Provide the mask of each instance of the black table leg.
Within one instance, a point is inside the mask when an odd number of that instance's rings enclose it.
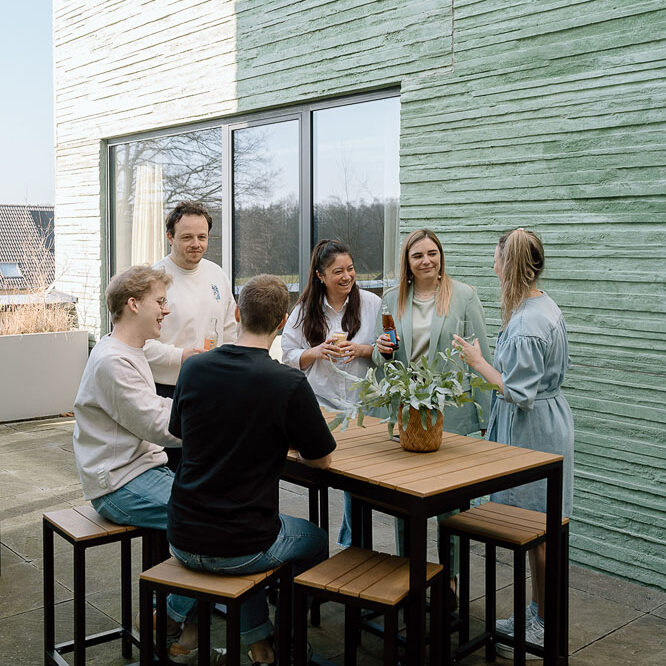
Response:
[[[415,506],[410,513],[411,520],[410,525],[409,546],[410,560],[410,597],[407,607],[407,664],[425,664],[425,642],[426,608],[425,588],[426,584],[426,556],[427,516]]]
[[[53,654],[55,643],[55,613],[54,590],[54,543],[53,532],[45,518],[43,520],[43,588],[44,610],[44,641],[45,659],[44,663],[48,666],[51,662],[47,655]]]
[[[561,461],[553,465],[547,476],[546,570],[545,583],[545,598],[544,666],[554,666],[558,663],[559,627],[561,601],[560,588],[558,578],[561,568],[561,531],[562,509],[563,465]]]

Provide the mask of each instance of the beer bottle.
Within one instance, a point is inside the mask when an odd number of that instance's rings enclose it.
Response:
[[[217,318],[211,316],[209,323],[204,341],[203,349],[207,351],[214,349],[217,345],[218,338],[217,325]]]
[[[390,336],[393,352],[388,354],[382,352],[382,356],[387,359],[391,359],[393,357],[393,353],[399,349],[399,345],[393,317],[388,308],[385,302],[382,302],[382,323],[383,331]]]

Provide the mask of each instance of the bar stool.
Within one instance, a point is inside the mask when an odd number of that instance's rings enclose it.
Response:
[[[264,572],[234,576],[197,571],[188,568],[172,557],[143,572],[140,577],[140,620],[141,666],[151,666],[153,662],[153,591],[156,595],[157,605],[156,640],[159,662],[167,664],[166,607],[166,594],[173,593],[195,598],[198,602],[198,647],[199,663],[208,666],[210,655],[210,620],[211,604],[221,603],[226,605],[226,666],[238,666],[240,662],[240,606],[248,597],[270,584],[277,583],[279,591],[278,620],[280,635],[278,650],[279,663],[289,664],[291,627],[291,562]]]
[[[409,591],[409,559],[354,547],[350,547],[294,578],[294,666],[306,666],[307,623],[306,618],[307,606],[306,599],[308,595],[345,604],[345,666],[356,665],[356,652],[359,641],[361,608],[373,610],[384,615],[384,664],[397,664],[398,611],[407,602]],[[427,584],[431,589],[431,633],[430,664],[440,664],[440,641],[437,637],[442,620],[442,565],[428,563],[426,571]]]
[[[155,531],[135,527],[115,524],[99,515],[90,505],[59,510],[43,514],[43,552],[44,644],[45,664],[54,664],[58,666],[68,666],[61,654],[74,652],[74,666],[83,666],[85,662],[85,651],[87,647],[118,639],[122,639],[122,656],[130,659],[133,645],[139,644],[132,634],[131,601],[131,539],[142,537],[142,558],[144,569],[151,565],[150,558],[155,541]],[[121,627],[86,637],[85,629],[86,565],[86,553],[89,548],[113,542],[121,542]],[[54,547],[54,533],[58,534],[73,546],[74,612],[74,635],[73,640],[55,644]]]
[[[527,649],[525,641],[526,620],[525,615],[526,598],[525,587],[525,553],[546,539],[546,514],[493,502],[489,502],[445,519],[439,523],[440,542],[452,535],[460,536],[460,559],[459,647],[453,656],[453,662],[457,662],[484,644],[486,648],[486,661],[495,661],[497,642],[514,646],[514,663],[519,666],[524,664],[526,650],[543,658],[543,648],[531,645]],[[496,547],[510,549],[514,554],[514,615],[515,627],[514,638],[496,630]],[[485,543],[485,631],[470,642],[469,638],[469,587],[470,583],[469,550],[470,539]],[[559,579],[561,597],[560,634],[560,654],[565,656],[568,652],[568,548],[569,520],[565,518],[562,522],[560,537],[562,541],[562,557],[559,567]],[[444,631],[444,663],[449,663],[451,650],[449,633]],[[450,558],[444,553],[444,576],[450,575]]]
[[[318,481],[313,482],[308,479],[292,477],[288,482],[308,489],[308,517],[309,521],[322,528],[329,535],[329,518],[328,487],[324,482]],[[321,602],[317,601],[311,605],[310,612],[310,619],[312,626],[316,627],[320,626],[321,617],[320,608]],[[269,599],[272,604],[276,602],[277,596],[272,588],[269,592]]]

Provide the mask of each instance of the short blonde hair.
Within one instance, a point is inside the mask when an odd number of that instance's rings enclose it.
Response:
[[[105,292],[107,307],[111,315],[112,322],[117,323],[121,318],[124,307],[130,298],[141,299],[152,287],[153,283],[160,282],[167,288],[173,280],[163,269],[154,269],[149,264],[133,266],[114,276],[109,283]]]

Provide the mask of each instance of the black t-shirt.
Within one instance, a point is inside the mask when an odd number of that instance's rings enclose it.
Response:
[[[212,351],[191,357],[182,366],[175,389],[169,431],[183,440],[182,461],[177,470],[168,507],[168,541],[176,547],[195,554],[224,557],[247,555],[266,550],[275,540],[280,528],[278,515],[279,479],[289,447],[297,449],[305,459],[321,458],[335,449],[335,442],[322,415],[313,392],[302,372],[272,360],[266,350],[234,345],[225,345]]]

